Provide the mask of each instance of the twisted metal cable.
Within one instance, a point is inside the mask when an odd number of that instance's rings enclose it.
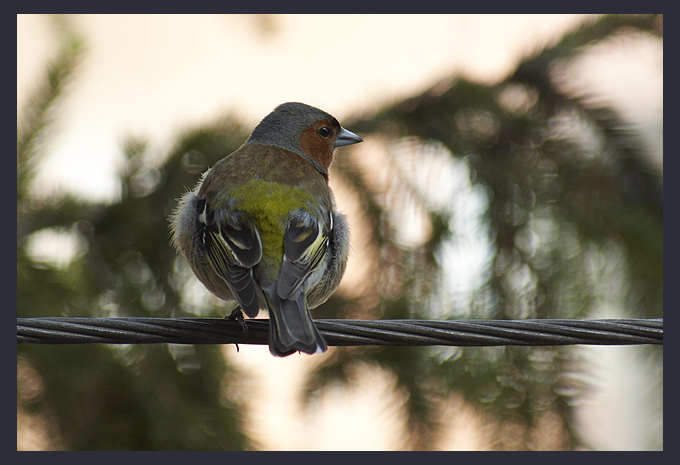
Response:
[[[502,320],[455,320],[443,321],[421,320],[379,320],[375,321],[334,319],[315,320],[317,327],[331,346],[423,346],[434,345],[457,346],[488,346],[511,345],[524,346],[585,344],[590,345],[602,345],[663,344],[663,319],[611,319],[589,320],[552,319]],[[55,317],[51,318],[17,318],[17,343],[69,344],[86,343],[131,344],[165,343],[188,344],[268,344],[269,321],[265,319],[245,320],[245,328],[237,320],[221,318],[137,318],[133,317],[111,318],[88,318]]]

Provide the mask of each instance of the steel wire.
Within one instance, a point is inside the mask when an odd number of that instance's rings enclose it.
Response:
[[[603,319],[599,320],[575,319],[481,320],[363,320],[322,319],[314,321],[330,346],[416,346],[439,345],[452,346],[547,345],[569,345],[573,344],[602,345],[663,344],[663,319]],[[153,318],[131,317],[109,318],[53,317],[49,318],[17,318],[17,343],[60,344],[102,343],[109,344],[139,344],[162,343],[189,344],[268,344],[269,321],[265,319],[245,320],[244,325],[233,319],[188,317],[182,318]]]

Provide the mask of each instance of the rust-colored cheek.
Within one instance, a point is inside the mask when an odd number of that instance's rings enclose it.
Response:
[[[310,158],[316,161],[323,167],[327,169],[330,167],[333,159],[333,148],[330,140],[322,138],[317,132],[320,127],[328,123],[318,122],[312,126],[304,130],[300,136],[300,147],[303,153]]]

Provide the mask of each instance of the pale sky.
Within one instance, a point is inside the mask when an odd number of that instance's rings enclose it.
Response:
[[[209,122],[230,111],[242,117],[246,125],[253,125],[276,106],[286,101],[301,101],[326,110],[338,119],[413,95],[455,73],[483,82],[494,82],[504,78],[523,57],[537,50],[537,44],[557,40],[562,33],[583,21],[587,15],[186,15],[67,15],[68,21],[85,42],[86,51],[80,69],[68,95],[54,131],[38,187],[45,195],[65,187],[92,199],[116,198],[118,186],[111,172],[121,165],[120,142],[131,135],[144,137],[162,154],[181,130]],[[58,49],[58,39],[49,17],[41,15],[17,15],[17,113],[22,108],[30,94],[44,74],[45,66]]]

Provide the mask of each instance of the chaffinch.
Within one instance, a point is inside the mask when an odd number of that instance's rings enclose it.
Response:
[[[318,353],[326,351],[328,345],[315,326],[309,310],[323,304],[336,289],[346,268],[349,245],[349,232],[346,217],[337,211],[333,194],[328,183],[330,167],[336,147],[354,144],[363,141],[359,136],[341,127],[336,118],[321,110],[302,103],[284,103],[276,108],[259,123],[241,147],[218,162],[204,174],[195,189],[182,197],[171,219],[172,245],[187,259],[191,269],[208,290],[223,300],[236,300],[239,306],[234,310],[241,317],[241,310],[252,319],[262,309],[268,309],[270,322],[269,347],[272,355],[285,356],[295,352]]]

